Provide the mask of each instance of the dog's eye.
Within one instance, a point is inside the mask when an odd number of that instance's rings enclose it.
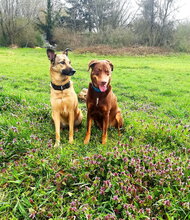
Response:
[[[61,61],[60,64],[65,64],[65,62],[63,61]]]

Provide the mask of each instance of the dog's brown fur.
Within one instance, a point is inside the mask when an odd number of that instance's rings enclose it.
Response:
[[[110,61],[106,60],[92,60],[89,64],[89,69],[92,69],[91,74],[91,81],[92,81],[89,85],[87,97],[87,110],[88,108],[87,117],[87,130],[85,139],[83,144],[88,144],[90,139],[92,122],[94,120],[95,124],[99,126],[102,131],[102,144],[105,144],[107,141],[107,131],[109,126],[113,126],[118,128],[118,133],[120,136],[120,129],[123,125],[123,121],[120,108],[118,108],[117,99],[113,92],[110,84],[111,78],[111,73],[113,69],[113,65]]]
[[[59,86],[67,84],[70,81],[70,87],[64,90],[55,90],[55,89],[51,87],[51,95],[52,117],[54,121],[56,134],[56,141],[55,146],[59,146],[60,140],[60,128],[61,124],[64,127],[69,126],[69,143],[73,143],[74,127],[80,125],[82,120],[82,113],[80,109],[78,107],[78,99],[76,94],[74,90],[72,81],[69,79],[72,77],[64,74],[70,74],[70,75],[75,73],[75,70],[72,68],[71,63],[68,57],[68,53],[67,51],[62,53],[62,54],[57,55],[53,50],[49,49],[47,51],[47,55],[51,63],[50,66],[50,74],[51,80],[53,84]]]

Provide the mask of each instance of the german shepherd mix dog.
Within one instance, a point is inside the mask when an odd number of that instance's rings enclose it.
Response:
[[[118,108],[117,99],[113,92],[110,84],[111,78],[111,74],[113,70],[113,65],[110,61],[106,60],[92,60],[89,64],[89,69],[91,69],[91,82],[89,85],[87,96],[87,110],[88,108],[87,117],[87,130],[85,139],[83,144],[88,144],[90,139],[92,122],[93,120],[97,126],[102,130],[102,144],[105,144],[107,141],[107,131],[109,126],[113,126],[118,128],[118,133],[120,136],[120,129],[123,125],[123,121],[120,108]]]
[[[56,134],[56,140],[55,147],[59,146],[60,142],[60,126],[65,127],[69,126],[69,143],[73,143],[74,127],[80,125],[82,121],[82,113],[78,106],[78,99],[73,87],[73,83],[70,79],[71,77],[76,71],[72,68],[71,63],[68,57],[68,48],[63,53],[58,55],[51,49],[47,49],[47,55],[50,61],[50,66],[51,88],[51,99],[52,113],[52,117],[54,121]]]

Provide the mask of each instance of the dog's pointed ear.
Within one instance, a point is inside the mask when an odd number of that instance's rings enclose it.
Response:
[[[112,61],[106,60],[110,66],[111,67],[111,71],[113,71],[114,67],[112,63],[110,62]]]
[[[46,53],[47,52],[48,59],[52,62],[54,62],[56,55],[54,50],[52,49],[47,49]]]
[[[68,51],[73,51],[69,48],[66,48],[64,52],[62,53],[65,54],[67,57],[68,55]]]
[[[93,69],[94,65],[98,63],[100,61],[96,60],[94,60],[90,61],[90,63],[88,65],[88,71],[91,69],[89,68]]]

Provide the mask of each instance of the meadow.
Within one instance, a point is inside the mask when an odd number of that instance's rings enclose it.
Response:
[[[76,93],[80,92],[83,88],[87,88],[90,80],[89,74],[87,70],[89,61],[93,59],[109,59],[114,65],[114,70],[112,76],[112,89],[117,96],[124,120],[124,126],[121,137],[118,137],[117,130],[110,128],[108,132],[108,141],[107,145],[101,145],[101,131],[93,126],[91,139],[88,145],[83,145],[86,129],[86,104],[80,101],[79,105],[83,112],[84,118],[82,125],[75,134],[74,144],[68,144],[68,129],[63,130],[61,134],[61,148],[53,148],[55,139],[54,126],[51,119],[49,63],[45,49],[18,49],[0,48],[0,171],[0,219],[4,220],[11,219],[103,219],[169,219],[190,219],[190,100],[190,54],[151,55],[141,56],[98,55],[93,53],[80,54],[75,52],[68,54],[77,73],[72,78]]]

